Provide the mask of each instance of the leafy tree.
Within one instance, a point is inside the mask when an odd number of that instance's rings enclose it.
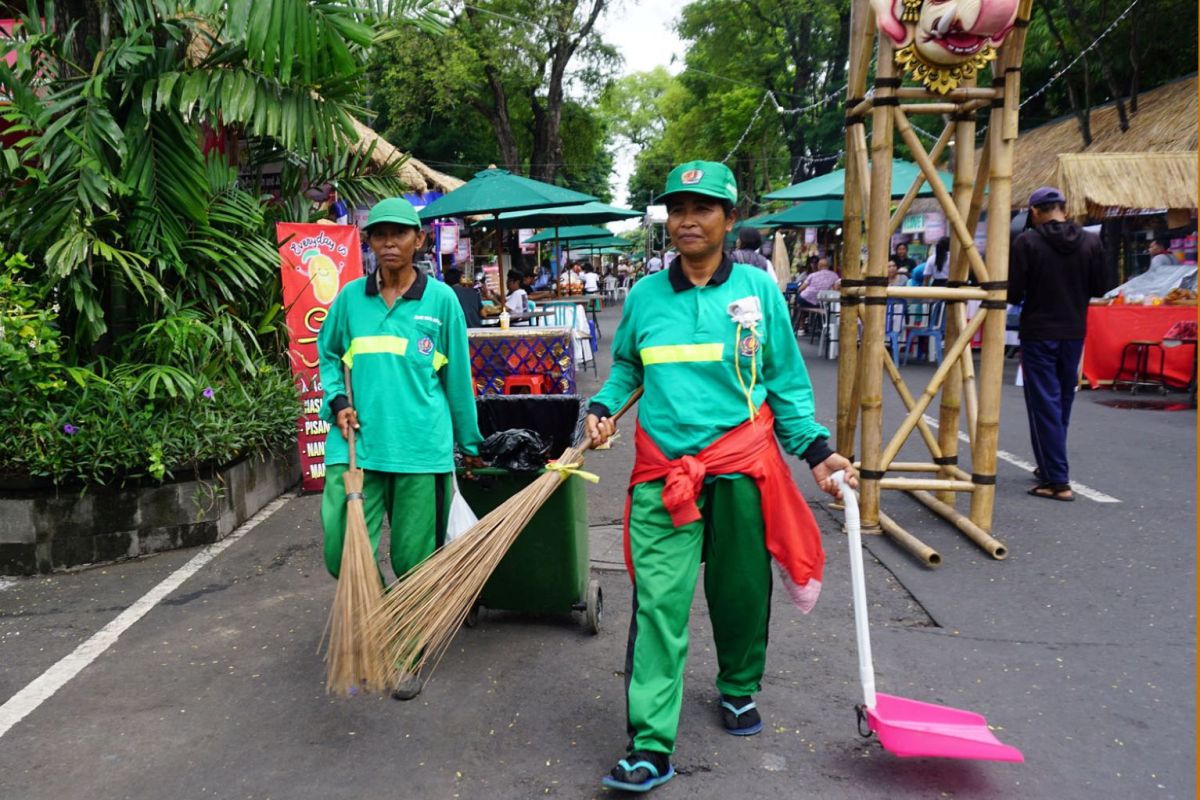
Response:
[[[587,191],[604,181],[581,177],[581,168],[604,170],[604,163],[592,167],[602,151],[605,133],[590,108],[589,98],[600,92],[616,63],[616,55],[594,32],[595,21],[603,11],[607,0],[492,0],[459,8],[445,36],[433,40],[413,30],[397,32],[393,41],[376,51],[371,70],[371,109],[378,113],[377,125],[393,139],[411,143],[426,159],[464,177],[490,162],[547,182],[559,182]]]
[[[1136,111],[1138,94],[1195,71],[1195,32],[1197,25],[1197,4],[1180,0],[1162,0],[1154,4],[1152,17],[1146,13],[1150,6],[1137,7],[1118,26],[1099,39],[1127,8],[1129,3],[1114,4],[1105,0],[1047,0],[1035,4],[1027,40],[1022,75],[1023,95],[1029,98],[1020,118],[1023,127],[1037,126],[1066,113],[1075,115],[1083,143],[1091,143],[1090,108],[1115,100],[1123,129]],[[1095,42],[1095,46],[1078,60],[1072,68],[1055,80],[1056,75]],[[1032,96],[1045,86],[1045,92]]]

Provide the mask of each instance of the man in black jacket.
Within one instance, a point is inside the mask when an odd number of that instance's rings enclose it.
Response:
[[[1007,302],[1023,305],[1019,326],[1025,394],[1038,484],[1028,492],[1035,496],[1064,501],[1075,499],[1070,487],[1066,445],[1067,433],[1085,335],[1089,298],[1101,296],[1108,289],[1099,237],[1084,231],[1065,216],[1065,196],[1053,186],[1036,189],[1029,199],[1031,229],[1022,233],[1013,244]]]

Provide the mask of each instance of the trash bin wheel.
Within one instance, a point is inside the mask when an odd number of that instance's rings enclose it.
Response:
[[[464,619],[464,627],[473,628],[478,627],[480,604],[474,603]]]
[[[603,616],[603,595],[598,580],[589,580],[586,605],[586,622],[587,630],[592,634],[598,634],[600,630]]]

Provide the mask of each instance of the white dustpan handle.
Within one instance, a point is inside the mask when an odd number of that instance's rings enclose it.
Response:
[[[840,489],[844,509],[848,540],[853,599],[860,679],[863,691],[864,705],[868,708],[874,708],[876,704],[875,681],[869,633],[868,609],[865,592],[864,568],[861,544],[861,534],[858,501],[855,493],[846,482],[844,471],[838,471],[831,476]]]

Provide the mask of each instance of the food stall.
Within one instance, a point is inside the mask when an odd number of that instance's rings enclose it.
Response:
[[[1092,389],[1111,386],[1120,366],[1121,358],[1126,345],[1135,340],[1161,342],[1176,323],[1196,320],[1197,308],[1193,301],[1193,305],[1091,305],[1088,311],[1088,327],[1085,341],[1082,370],[1084,379]],[[1186,387],[1192,378],[1195,352],[1192,347],[1165,348],[1163,377],[1168,386]],[[1152,366],[1157,366],[1158,360],[1155,356]]]

